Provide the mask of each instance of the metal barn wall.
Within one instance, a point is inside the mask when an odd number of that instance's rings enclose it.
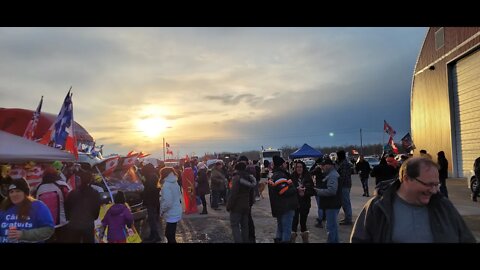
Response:
[[[466,28],[452,27],[444,27],[444,46],[436,51],[435,44],[435,33],[440,27],[432,27],[428,31],[419,55],[415,69],[412,85],[411,100],[411,128],[413,140],[416,146],[415,155],[418,155],[419,150],[426,149],[436,161],[436,154],[440,151],[444,151],[449,162],[449,172],[452,176],[452,164],[456,159],[452,157],[452,129],[453,125],[452,120],[449,86],[449,72],[448,67],[451,63],[460,59],[463,54],[480,44],[480,27],[470,27]],[[429,69],[432,65],[435,69]]]

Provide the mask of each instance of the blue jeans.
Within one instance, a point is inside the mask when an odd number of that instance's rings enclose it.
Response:
[[[323,220],[324,215],[324,211],[320,206],[320,196],[316,195],[315,197],[317,204],[318,210],[317,212],[318,216],[317,221],[320,222]]]
[[[342,208],[344,212],[345,216],[345,222],[352,222],[352,209],[350,199],[350,192],[351,188],[342,188]]]
[[[339,243],[338,228],[338,220],[337,222],[338,214],[340,209],[327,209],[325,210],[326,214],[326,217],[327,221],[326,225],[327,233],[327,243]]]
[[[293,210],[288,210],[288,211],[277,217],[277,227],[276,238],[281,239],[281,242],[290,242],[291,235],[292,229],[292,224],[295,211]]]

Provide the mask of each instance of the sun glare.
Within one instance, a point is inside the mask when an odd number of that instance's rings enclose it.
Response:
[[[164,119],[158,118],[146,118],[148,119],[143,119],[138,121],[137,124],[138,129],[144,134],[149,137],[156,137],[160,135],[167,127],[167,123]]]

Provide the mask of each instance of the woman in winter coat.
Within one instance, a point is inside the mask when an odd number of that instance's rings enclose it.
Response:
[[[297,235],[297,229],[299,221],[300,221],[301,236],[304,243],[309,243],[308,236],[309,232],[306,225],[307,219],[311,205],[311,198],[315,193],[314,188],[314,184],[311,176],[307,169],[306,164],[302,161],[297,161],[295,164],[295,169],[292,175],[292,180],[294,185],[297,190],[297,195],[299,206],[295,211],[292,226],[292,231],[291,242],[295,242]]]
[[[196,189],[197,196],[199,196],[202,202],[203,207],[203,211],[199,214],[208,214],[206,201],[205,196],[206,194],[210,194],[210,189],[208,181],[207,171],[207,167],[203,162],[199,162],[197,166],[198,170],[197,179],[197,191]]]
[[[164,219],[166,223],[165,236],[169,243],[176,243],[176,237],[175,239],[176,229],[177,223],[181,220],[182,216],[182,212],[181,195],[180,187],[177,182],[178,178],[175,170],[171,167],[165,167],[160,170],[160,181],[164,182],[161,192],[160,210],[160,214]]]
[[[118,191],[115,195],[114,200],[115,200],[115,204],[109,208],[102,220],[102,226],[108,229],[107,239],[108,243],[126,243],[127,234],[126,231],[126,227],[132,228],[133,222],[133,216],[129,208],[125,205],[126,201],[124,193],[122,191]],[[103,238],[102,236],[99,238]]]
[[[43,202],[34,199],[30,195],[30,187],[24,178],[13,179],[8,188],[8,194],[0,206],[0,222],[2,225],[0,228],[0,243],[36,242],[42,242],[50,238],[54,232],[54,224],[52,216],[48,208]]]

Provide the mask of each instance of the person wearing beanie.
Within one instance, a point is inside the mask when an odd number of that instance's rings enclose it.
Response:
[[[42,181],[36,188],[35,197],[36,199],[40,200],[46,204],[50,211],[54,220],[55,228],[55,232],[51,239],[46,242],[57,242],[61,243],[65,242],[65,226],[68,222],[66,218],[64,204],[66,198],[72,189],[66,182],[62,181],[55,167],[47,167],[44,173]]]
[[[230,222],[235,243],[242,243],[255,242],[255,236],[252,240],[250,226],[254,226],[251,214],[252,199],[251,193],[256,185],[256,180],[250,173],[246,171],[247,166],[245,161],[239,161],[235,166],[235,171],[232,178],[232,187],[230,195],[227,202],[226,209],[230,214]],[[254,227],[253,228],[253,235],[254,233]]]
[[[93,179],[93,175],[91,171],[81,169],[78,173],[80,179],[80,183],[79,187],[69,193],[65,201],[65,211],[66,217],[69,222],[66,229],[67,231],[66,241],[70,243],[94,243],[95,241],[94,221],[99,217],[101,203],[101,199],[98,192],[94,189],[91,186]]]
[[[248,242],[255,243],[256,241],[255,227],[252,215],[251,216],[252,211],[252,207],[255,202],[255,194],[258,193],[258,182],[255,176],[255,167],[253,166],[253,162],[248,160],[247,156],[240,156],[236,163],[238,167],[240,163],[241,168],[240,172],[244,171],[250,176],[241,178],[240,185],[242,185],[249,190],[249,204],[250,210],[248,213]],[[239,171],[238,169],[235,170]]]
[[[278,156],[273,156],[273,161],[274,167],[279,167],[283,165],[284,162],[285,164],[285,160],[282,157]]]
[[[268,187],[272,216],[277,218],[277,231],[274,240],[275,243],[289,243],[291,239],[292,224],[295,211],[298,207],[297,191],[286,169],[286,164],[283,158],[274,155],[273,160],[274,165],[272,178],[268,182]]]
[[[0,243],[36,242],[43,242],[51,237],[54,232],[54,225],[52,216],[47,206],[42,202],[34,199],[30,194],[30,187],[25,178],[13,179],[8,188],[8,194],[6,199],[0,204],[0,224],[3,224],[0,228]]]

